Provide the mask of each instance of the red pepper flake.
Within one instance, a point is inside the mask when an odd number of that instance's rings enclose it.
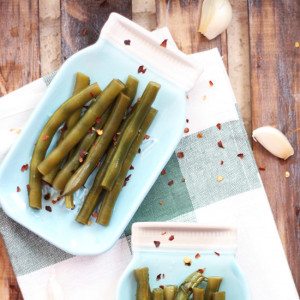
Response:
[[[139,148],[138,151],[139,155],[141,152],[141,148]]]
[[[221,130],[222,125],[220,124],[222,123],[217,123],[216,126],[218,129],[219,130]]]
[[[164,235],[168,232],[165,231],[160,234],[163,235]]]
[[[160,241],[154,241],[154,244],[157,249],[160,245]]]
[[[23,166],[22,164],[21,171],[23,172],[28,170],[29,165],[28,164],[24,164]]]
[[[16,192],[20,192],[21,190],[22,189],[18,186],[17,185]]]
[[[143,65],[142,65],[138,67],[138,73],[143,73],[144,74],[145,73],[147,69],[143,67],[145,66]]]
[[[98,215],[98,212],[94,211],[92,214],[92,217],[96,219],[97,219]]]
[[[214,84],[210,79],[209,84],[211,86],[211,88]]]
[[[101,117],[97,116],[99,117],[96,117],[95,123],[98,124],[101,122]]]
[[[220,141],[222,140],[218,141],[217,145],[219,145],[217,146],[224,149],[224,147],[222,141]]]
[[[134,169],[134,166],[132,164],[129,169],[132,170]]]
[[[259,167],[260,172],[261,171],[265,171],[267,169],[264,167]]]
[[[164,39],[160,45],[161,46],[166,48],[167,47],[167,43],[168,39]]]
[[[184,132],[185,134],[189,132],[189,128],[185,127],[187,128],[184,128]]]
[[[164,168],[161,172],[161,175],[166,175],[166,170]]]
[[[28,193],[30,192],[30,185],[28,183],[26,186]]]
[[[148,140],[150,137],[148,134],[145,134],[144,139]]]
[[[124,44],[126,45],[130,45],[131,44],[131,40],[127,39],[128,40],[124,40]]]
[[[52,212],[52,208],[49,206],[45,206],[45,208],[48,212]]]
[[[171,179],[168,183],[169,186],[172,186],[174,183],[173,179],[172,181]]]
[[[52,194],[48,193],[44,195],[44,199],[47,200],[49,200],[51,196],[51,195]]]
[[[88,134],[92,134],[94,132],[94,128],[92,127],[88,130]]]
[[[160,285],[159,288],[164,289],[164,285]]]
[[[237,153],[237,157],[241,158],[242,160],[244,158],[244,154],[243,153],[239,153],[238,155]]]
[[[47,141],[49,139],[49,135],[44,135],[42,138],[43,141]]]
[[[201,255],[199,254],[201,253],[196,253],[195,255],[195,259],[199,259]]]
[[[224,163],[224,161],[222,159],[220,162],[220,165],[223,165]]]
[[[165,274],[158,274],[156,278],[157,282],[158,281],[165,278]]]
[[[81,151],[80,149],[79,158],[79,162],[82,163],[85,157],[88,153],[88,152],[82,149]]]
[[[60,128],[60,133],[62,134],[67,130],[67,126],[65,123],[64,126]]]
[[[203,274],[205,272],[205,268],[201,269],[198,269],[197,272]]]
[[[220,253],[215,251],[215,253],[214,251],[215,255],[220,256]]]
[[[189,119],[186,119],[186,123],[189,123]]]
[[[177,157],[180,159],[184,157],[184,153],[181,151],[177,153]]]
[[[125,179],[125,180],[127,183],[132,175],[131,173],[130,175],[128,175]]]
[[[203,134],[202,133],[198,133],[197,136],[197,138],[201,139],[202,137],[203,139]]]
[[[172,235],[169,237],[169,241],[173,241],[174,239],[174,235]]]

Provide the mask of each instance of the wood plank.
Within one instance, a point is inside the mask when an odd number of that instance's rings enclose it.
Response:
[[[5,33],[0,40],[0,95],[3,95],[18,88],[27,83],[40,77],[39,37],[38,8],[38,0],[24,1],[12,0],[10,1],[0,0],[0,10],[2,13],[0,20],[0,29]],[[22,297],[5,248],[1,237],[0,242],[0,299],[22,299]]]
[[[282,1],[270,0],[261,1],[255,0],[249,0],[249,7],[251,67],[252,118],[253,129],[265,125],[272,125],[282,130],[289,138],[295,150],[295,155],[286,161],[279,160],[268,153],[258,144],[254,142],[254,151],[258,166],[266,166],[266,171],[261,173],[277,225],[298,290],[300,292],[300,201],[300,153],[299,149],[300,141],[300,132],[294,130],[300,126],[300,49],[293,46],[299,39],[300,17],[300,2],[291,0]],[[290,178],[285,178],[285,171],[290,171]]]
[[[216,47],[218,47],[223,57],[226,67],[227,65],[227,37],[226,32],[214,39],[210,41],[197,31],[199,26],[201,7],[202,1],[200,0],[187,1],[181,0],[170,0],[164,1],[156,0],[157,25],[160,27],[167,26],[169,29],[178,47],[184,52],[188,54],[210,49]]]
[[[155,0],[132,0],[132,20],[147,29],[151,31],[156,29],[157,25],[156,16],[156,11]]]
[[[101,29],[111,12],[117,12],[131,19],[132,15],[132,6],[130,0],[101,0],[97,1],[93,0],[85,0],[81,1],[71,0],[61,0],[61,21],[62,43],[62,55],[64,60],[74,53],[83,48],[96,42],[99,36]]]

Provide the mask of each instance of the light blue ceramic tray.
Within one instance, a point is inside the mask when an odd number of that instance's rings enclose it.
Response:
[[[179,285],[189,274],[200,269],[205,269],[204,275],[208,277],[211,276],[220,276],[224,278],[219,289],[226,292],[226,299],[231,300],[250,300],[250,295],[249,290],[244,277],[235,259],[236,241],[236,234],[235,230],[231,228],[205,227],[195,224],[179,223],[134,223],[132,230],[132,245],[133,255],[132,260],[124,272],[119,282],[117,292],[117,300],[130,300],[135,299],[136,291],[136,282],[132,271],[137,268],[145,267],[149,267],[149,282],[152,289],[163,285],[174,284]],[[182,260],[186,256],[191,258],[192,262],[191,266],[186,266]],[[158,281],[156,280],[157,274],[164,274],[165,278]],[[153,242],[155,240],[161,241],[160,247],[156,248]],[[174,235],[174,241],[169,241],[168,239],[171,234]],[[201,257],[195,260],[195,253],[200,253]],[[162,235],[163,231],[167,234]],[[221,255],[215,255],[216,252]]]
[[[77,53],[67,60],[60,69],[49,87],[45,96],[32,115],[16,144],[12,148],[1,166],[0,173],[0,199],[2,207],[8,216],[58,247],[74,255],[88,255],[97,254],[107,250],[115,243],[122,233],[171,155],[181,137],[185,118],[185,91],[191,88],[197,78],[198,74],[184,55],[159,46],[158,41],[154,40],[150,33],[132,22],[116,14],[112,14],[106,24],[97,43]],[[29,173],[19,171],[22,165],[30,162],[34,144],[40,131],[47,120],[63,101],[71,95],[74,82],[74,75],[78,70],[90,76],[92,82],[98,82],[102,89],[114,78],[125,80],[130,73],[136,76],[140,82],[137,95],[140,96],[148,81],[153,80],[161,84],[161,89],[153,106],[158,110],[157,116],[148,133],[152,138],[142,145],[142,153],[136,157],[134,163],[135,168],[132,177],[122,192],[117,202],[110,225],[106,228],[96,224],[92,226],[83,226],[77,223],[74,219],[81,205],[84,195],[91,184],[91,177],[86,185],[87,189],[79,191],[75,194],[75,203],[76,207],[73,211],[65,210],[63,202],[52,205],[43,200],[43,209],[39,211],[29,208],[26,188],[29,178]],[[139,65],[144,65],[147,70],[144,74],[137,74]],[[44,209],[45,205],[53,206],[51,213]],[[130,47],[123,44],[126,39],[132,40]],[[16,186],[21,186],[21,192],[16,192]]]

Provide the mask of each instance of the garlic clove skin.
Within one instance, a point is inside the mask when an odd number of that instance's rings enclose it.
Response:
[[[294,150],[287,138],[281,131],[276,128],[269,126],[264,126],[254,130],[252,134],[253,139],[258,142],[267,150],[275,156],[285,160],[294,154]]]
[[[204,0],[202,7],[201,19],[199,29],[198,31],[208,38],[209,40],[213,39],[227,29],[227,28],[231,21],[232,17],[232,8],[230,2],[227,0]]]

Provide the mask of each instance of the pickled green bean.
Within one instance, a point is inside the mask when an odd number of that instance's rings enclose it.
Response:
[[[219,291],[221,292],[217,292],[213,293],[212,298],[212,300],[225,300],[226,298],[226,296],[225,291]]]
[[[124,94],[127,95],[132,101],[135,97],[137,92],[138,82],[138,81],[134,76],[130,75],[129,75],[125,84]]]
[[[222,281],[222,277],[208,277],[207,280],[207,285],[206,287],[204,299],[207,300],[212,300],[212,297],[213,293],[218,292],[219,289]]]
[[[149,283],[149,271],[147,267],[143,268],[135,269],[134,272],[135,278],[137,283],[136,300],[149,300],[151,299],[151,295]]]
[[[204,294],[205,290],[201,288],[195,287],[192,289],[193,293],[193,300],[204,300]]]
[[[66,128],[65,131],[62,131],[59,138],[57,142],[57,146],[67,134],[75,125],[78,121],[80,117],[81,113],[81,108],[77,110],[66,120],[65,125]],[[77,72],[76,75],[75,85],[74,86],[72,95],[76,94],[85,88],[90,84],[90,78],[84,74],[80,72]],[[45,175],[44,175],[42,179],[46,182],[50,184],[52,184],[54,179],[60,168],[59,164],[58,166],[49,173]]]
[[[153,288],[152,295],[152,300],[164,300],[164,292],[162,288],[155,288],[154,290]]]
[[[102,157],[105,153],[111,142],[113,137],[116,133],[125,115],[127,109],[131,102],[128,96],[121,93],[118,98],[111,114],[103,129],[103,134],[97,138],[95,143],[87,157],[85,161],[77,170],[72,176],[66,185],[64,190],[64,194],[72,193],[79,189],[85,182],[89,176],[95,168]]]
[[[97,130],[102,129],[108,118],[111,111],[110,107],[102,116],[98,124],[95,124],[95,130],[85,136],[80,143],[76,150],[73,154],[68,160],[63,167],[58,173],[53,182],[53,187],[58,190],[62,191],[70,178],[78,168],[80,165],[80,157],[83,152],[88,152],[91,147],[94,143],[97,137]]]
[[[165,286],[164,287],[164,300],[174,300],[176,296],[178,288],[176,285],[167,285]]]
[[[84,115],[72,129],[62,142],[38,165],[38,169],[40,173],[44,175],[48,173],[59,164],[70,151],[83,137],[88,131],[94,123],[97,118],[101,117],[101,116],[113,102],[118,94],[125,88],[124,84],[118,80],[113,79],[110,83],[105,89],[102,94],[98,97],[93,108],[88,110]]]
[[[86,103],[92,99],[92,95],[98,95],[101,91],[98,85],[96,83],[89,86],[80,92],[75,95],[71,97],[60,106],[53,114],[49,119],[44,127],[41,131],[38,138],[34,148],[30,165],[30,175],[29,184],[30,188],[29,195],[29,204],[31,208],[41,209],[41,202],[42,196],[41,185],[42,175],[38,169],[38,165],[42,162],[45,157],[46,152],[49,146],[54,135],[58,128],[73,112],[77,110],[81,107]]]
[[[141,143],[142,143],[145,134],[152,122],[156,115],[157,111],[153,108],[151,108],[142,125],[139,131],[140,131],[138,135],[133,142],[125,160],[118,178],[111,192],[107,191],[105,195],[99,211],[98,216],[96,222],[99,224],[107,226],[109,224],[114,206],[123,186],[125,178],[134,158],[137,153]]]
[[[193,288],[198,286],[205,278],[202,273],[201,273],[197,271],[189,275],[180,286],[177,294],[175,299],[178,300],[188,300],[192,292],[192,290]]]
[[[152,103],[153,103],[160,88],[160,85],[154,82],[150,82],[147,86],[141,98],[141,100],[135,111],[131,121],[128,124],[122,136],[109,166],[101,184],[104,189],[111,191],[117,179],[123,164],[131,145],[136,137],[138,133],[140,127],[146,116],[150,110]]]
[[[71,195],[66,195],[65,198],[65,204],[66,208],[70,209],[74,209],[75,207],[73,198],[73,194],[69,194]]]

